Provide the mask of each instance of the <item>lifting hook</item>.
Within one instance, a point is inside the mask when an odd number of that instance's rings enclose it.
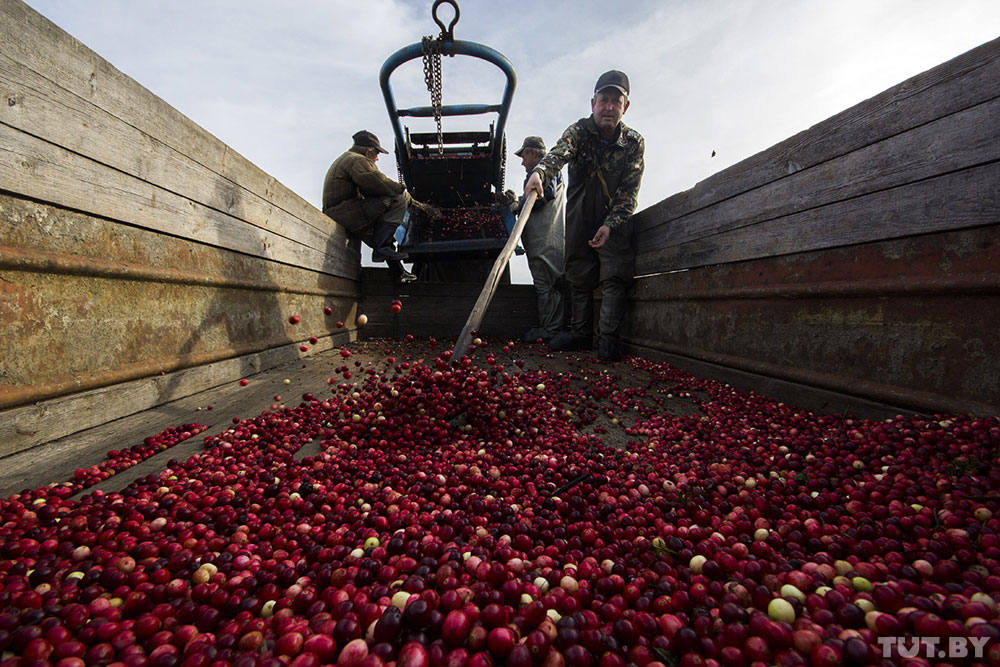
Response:
[[[441,34],[439,39],[450,41],[454,41],[454,35],[453,33],[454,27],[458,20],[460,15],[459,7],[455,0],[435,0],[432,9],[432,14],[434,22],[441,28]],[[456,13],[446,28],[444,24],[438,16],[437,13],[439,6],[445,3],[451,5]]]

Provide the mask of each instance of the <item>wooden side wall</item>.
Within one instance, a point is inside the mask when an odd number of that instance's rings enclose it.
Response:
[[[332,220],[19,0],[0,0],[0,241],[0,451],[0,457],[222,383],[300,355],[299,347],[312,335],[321,340],[308,354],[355,336],[354,329],[336,329],[335,321],[353,322],[358,300],[359,254]],[[298,326],[288,323],[292,313],[302,317]]]
[[[667,353],[924,411],[1000,413],[1000,156],[1000,38],[904,82],[637,214],[637,280],[629,341],[635,351]]]

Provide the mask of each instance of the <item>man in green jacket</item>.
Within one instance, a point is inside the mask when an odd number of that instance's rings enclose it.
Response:
[[[404,269],[401,262],[408,257],[395,249],[394,233],[403,222],[405,213],[409,204],[421,210],[431,217],[437,217],[440,213],[435,208],[414,200],[402,184],[387,177],[376,166],[379,155],[388,152],[380,144],[377,136],[365,129],[353,135],[353,146],[334,161],[325,176],[322,199],[323,212],[345,227],[350,234],[362,240],[373,249],[372,260],[387,262],[392,276],[397,282],[411,282],[417,278]]]
[[[568,164],[568,177],[566,228],[566,277],[571,287],[571,327],[569,332],[561,332],[549,342],[554,350],[585,350],[593,347],[593,291],[599,285],[603,291],[598,327],[599,339],[598,357],[606,361],[617,361],[620,357],[620,335],[625,316],[627,290],[633,277],[634,252],[630,218],[635,209],[644,165],[644,142],[639,133],[623,124],[621,119],[629,105],[630,82],[623,72],[612,70],[601,75],[595,87],[591,116],[579,120],[567,129],[557,143],[534,168],[525,185],[525,195],[534,190],[541,197],[545,185],[553,179],[563,166]]]

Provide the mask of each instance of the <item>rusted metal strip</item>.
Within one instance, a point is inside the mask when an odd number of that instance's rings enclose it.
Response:
[[[358,290],[344,290],[286,286],[266,281],[247,280],[203,274],[192,274],[179,271],[64,254],[39,251],[28,251],[7,246],[0,246],[0,270],[5,270],[72,275],[91,277],[205,286],[211,287],[352,298],[358,298]]]
[[[646,289],[662,291],[662,294],[644,295],[642,285],[637,288],[632,300],[638,302],[747,299],[795,298],[870,297],[908,295],[918,296],[939,296],[959,294],[991,294],[1000,293],[1000,274],[980,274],[982,275],[917,279],[903,278],[857,281],[835,281],[750,287],[728,287],[724,288],[672,291],[661,286],[651,286]]]
[[[26,387],[20,386],[0,386],[0,409],[12,407],[78,392],[203,365],[223,360],[303,343],[305,339],[293,341],[285,338],[279,341],[271,340],[264,343],[240,345],[217,349],[212,351],[130,364],[108,371],[83,373],[73,380]],[[314,353],[326,348],[322,341],[332,340],[336,333],[319,338],[320,343],[310,346]],[[348,332],[352,332],[352,328],[344,328]]]
[[[840,393],[873,399],[880,402],[909,407],[933,413],[944,413],[986,415],[1000,414],[1000,406],[973,401],[957,399],[942,395],[899,387],[836,374],[809,370],[691,347],[642,338],[628,338],[627,343],[640,351],[645,348],[705,361],[715,364],[809,386],[832,390]]]

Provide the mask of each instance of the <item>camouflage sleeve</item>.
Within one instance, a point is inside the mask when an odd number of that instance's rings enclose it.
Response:
[[[404,189],[403,185],[387,177],[370,162],[366,159],[356,160],[352,166],[351,178],[364,196],[379,196],[396,195],[402,193]]]
[[[581,130],[577,122],[566,129],[561,137],[553,147],[534,168],[533,172],[538,172],[542,180],[543,186],[549,184],[566,164],[576,155],[579,145],[579,134]]]
[[[632,148],[626,155],[625,173],[616,191],[613,195],[611,208],[603,223],[613,230],[621,226],[633,213],[637,205],[637,197],[644,168],[644,139],[636,133],[637,140]]]

